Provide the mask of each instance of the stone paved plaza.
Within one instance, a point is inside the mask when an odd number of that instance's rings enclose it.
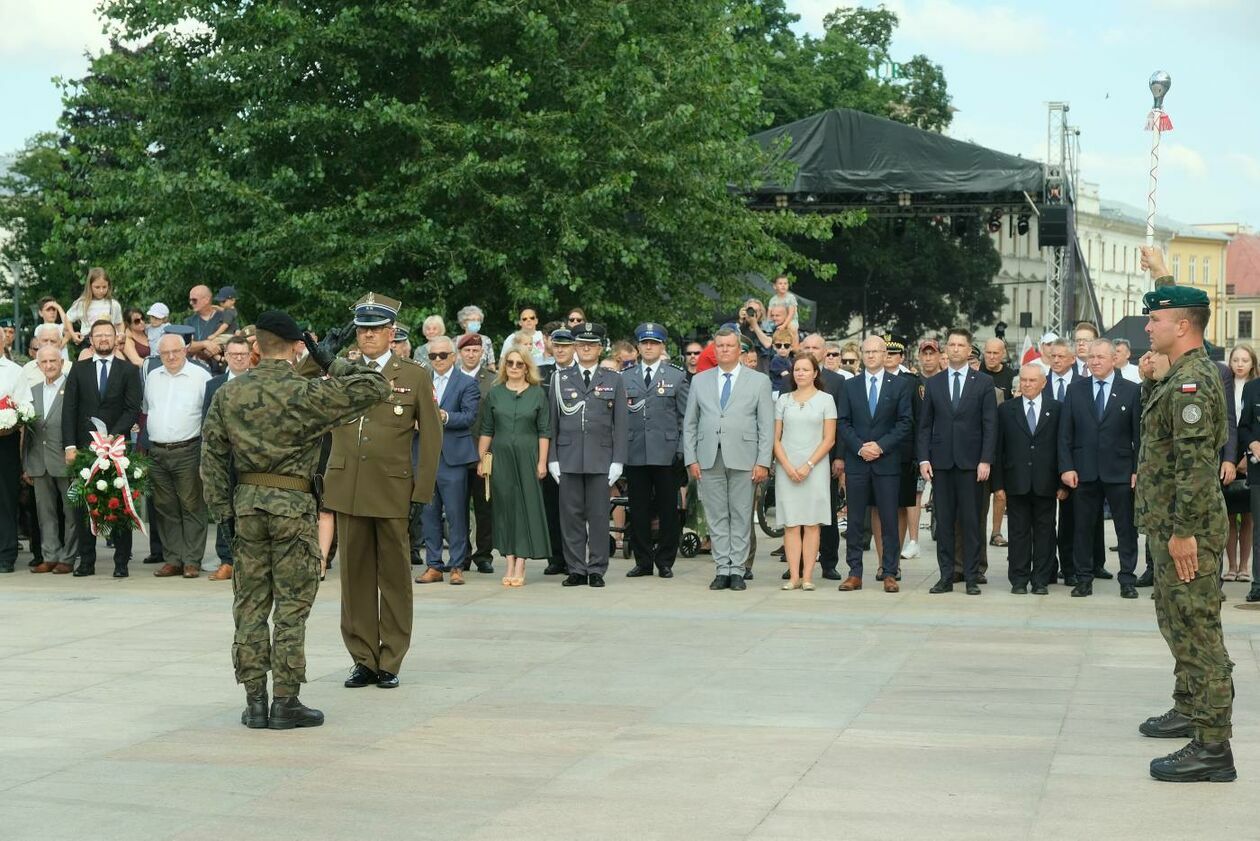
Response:
[[[992,582],[981,597],[928,595],[935,553],[905,564],[904,592],[836,593],[833,582],[813,593],[780,591],[772,541],[763,541],[755,579],[746,593],[708,592],[708,559],[680,560],[674,580],[622,578],[628,562],[616,559],[606,590],[563,589],[533,564],[526,588],[507,591],[497,577],[471,574],[467,585],[416,587],[416,636],[396,691],[342,688],[349,662],[338,633],[339,587],[333,578],[322,588],[309,625],[307,702],[327,712],[326,726],[299,732],[248,731],[238,723],[244,695],[231,679],[230,584],[155,578],[137,562],[128,581],[29,574],[0,576],[0,840],[15,841],[330,839],[714,839],[1182,839],[1190,834],[1237,839],[1257,837],[1253,789],[1260,776],[1258,651],[1260,613],[1237,609],[1247,585],[1230,584],[1224,613],[1238,694],[1234,717],[1238,783],[1176,786],[1150,780],[1147,760],[1181,745],[1139,737],[1137,722],[1168,707],[1172,666],[1147,598],[1122,602],[1115,582],[1098,582],[1092,599],[1071,599],[1060,585],[1048,597],[1010,596],[1004,578],[1005,550],[992,550]]]

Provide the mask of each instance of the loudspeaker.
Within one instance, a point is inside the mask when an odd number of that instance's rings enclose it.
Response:
[[[1043,205],[1039,207],[1040,215],[1038,222],[1038,248],[1055,247],[1065,247],[1069,244],[1068,239],[1068,213],[1069,209],[1067,205]]]
[[[1019,312],[1019,327],[1022,329],[1028,329],[1032,328],[1033,324],[1032,320],[1033,316],[1031,311]]]

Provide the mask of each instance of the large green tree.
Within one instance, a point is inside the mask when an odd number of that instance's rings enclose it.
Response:
[[[764,125],[760,48],[735,33],[755,17],[747,4],[716,0],[554,0],[523,5],[491,0],[106,0],[101,8],[120,45],[94,59],[88,76],[67,86],[58,169],[39,184],[52,229],[37,250],[42,259],[64,261],[77,274],[89,263],[107,264],[131,299],[180,294],[192,283],[232,283],[248,306],[291,306],[318,320],[340,318],[356,294],[369,289],[395,295],[415,310],[450,313],[465,302],[479,302],[500,327],[524,301],[550,308],[579,302],[622,329],[639,318],[699,319],[713,308],[702,286],[729,300],[743,293],[741,275],[806,264],[784,241],[828,236],[833,220],[748,212],[733,189],[762,178],[766,159],[746,138],[749,127]]]

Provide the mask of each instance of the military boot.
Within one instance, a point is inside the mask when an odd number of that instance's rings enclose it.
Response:
[[[283,730],[298,727],[315,727],[324,724],[324,716],[321,711],[309,708],[302,704],[297,696],[279,697],[272,702],[270,710],[270,719],[268,725],[271,729]]]
[[[243,711],[241,717],[242,724],[251,729],[263,729],[269,727],[268,704],[267,690],[264,688],[257,693],[246,692],[247,706]]]
[[[1152,760],[1150,764],[1151,777],[1161,781],[1176,782],[1233,782],[1237,776],[1229,741],[1203,742],[1193,739],[1180,750],[1167,756]]]
[[[1155,738],[1190,738],[1193,734],[1193,727],[1191,719],[1173,708],[1159,716],[1150,717],[1139,725],[1139,730],[1142,735]]]

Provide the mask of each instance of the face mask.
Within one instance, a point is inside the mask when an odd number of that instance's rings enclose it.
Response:
[[[470,321],[466,323],[466,328],[469,334],[474,334],[478,333],[482,322],[476,321]]]

